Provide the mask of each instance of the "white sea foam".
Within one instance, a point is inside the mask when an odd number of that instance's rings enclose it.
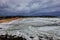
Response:
[[[59,25],[60,21],[60,18],[25,18],[21,21],[19,20],[15,20],[14,22],[14,20],[5,24],[5,23],[0,24],[0,27],[3,29],[0,29],[0,33],[1,31],[0,35],[5,35],[7,33],[10,35],[22,36],[22,37],[27,39],[28,40],[39,40],[39,38],[39,36],[42,36],[44,38],[40,38],[40,39],[45,40],[49,40],[52,36],[53,38],[53,40],[55,40],[56,38],[56,40],[60,39],[60,34],[59,36],[60,32],[59,29],[60,31],[60,23]],[[33,39],[29,38],[31,37],[35,37]],[[48,37],[48,39],[45,38]]]

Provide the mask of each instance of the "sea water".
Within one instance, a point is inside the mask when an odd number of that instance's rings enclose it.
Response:
[[[8,35],[16,35],[16,36],[21,36],[27,39],[27,40],[38,40],[41,39],[41,40],[50,40],[51,38],[52,40],[58,40],[59,39],[60,40],[60,31],[59,31],[60,30],[60,24],[59,24],[60,23],[60,18],[24,18],[22,21],[19,21],[19,20],[14,20],[5,24],[5,23],[2,23],[0,24],[0,28],[2,28],[2,29],[0,29],[0,35],[5,35],[7,33]],[[30,37],[34,37],[33,39],[30,38]],[[47,39],[46,37],[48,37]],[[42,37],[42,38],[41,38]],[[52,38],[53,38],[53,39]]]

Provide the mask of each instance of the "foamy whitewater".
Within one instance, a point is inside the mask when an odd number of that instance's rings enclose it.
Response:
[[[1,23],[0,26],[0,35],[5,35],[7,33],[9,35],[16,35],[16,38],[18,36],[22,37],[21,36],[24,38],[26,38],[26,40],[60,40],[60,18],[24,18],[23,20],[17,19],[19,20],[14,20],[10,22],[5,23]],[[34,38],[31,38],[32,37]]]

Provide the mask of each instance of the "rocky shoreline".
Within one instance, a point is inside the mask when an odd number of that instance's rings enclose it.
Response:
[[[11,36],[13,35],[4,34],[6,35],[0,35],[0,40],[27,40],[27,39],[21,36],[21,37],[15,35]],[[53,40],[53,37],[47,37],[45,34],[45,38],[42,36],[38,36],[38,40]],[[34,40],[34,37],[30,36],[30,39],[33,40]],[[36,39],[35,38],[35,40],[36,40]]]

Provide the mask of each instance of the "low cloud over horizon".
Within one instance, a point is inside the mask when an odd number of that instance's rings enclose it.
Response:
[[[25,16],[34,16],[35,14],[35,16],[48,15],[54,15],[54,12],[56,16],[56,14],[59,15],[60,15],[60,0],[0,0],[0,16],[9,16],[16,15],[14,16],[18,15],[22,16],[20,15]]]

